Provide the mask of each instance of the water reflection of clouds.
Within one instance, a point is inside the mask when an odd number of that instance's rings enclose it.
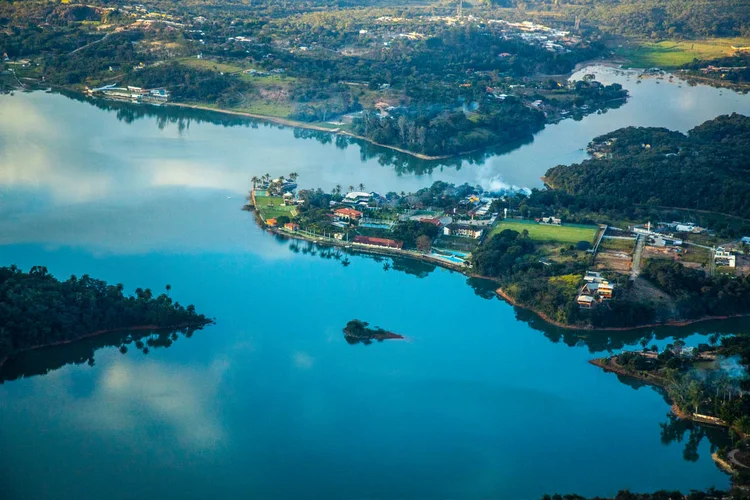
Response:
[[[149,359],[138,363],[111,351],[100,358],[106,368],[94,375],[94,389],[82,395],[76,388],[76,368],[54,371],[44,377],[33,378],[33,390],[19,403],[37,406],[34,402],[45,400],[63,426],[71,430],[101,434],[104,438],[129,444],[135,442],[167,455],[174,447],[189,452],[205,452],[218,448],[226,442],[227,434],[216,405],[218,393],[224,377],[229,368],[229,363],[215,362],[204,368],[169,365]],[[38,413],[30,408],[17,408],[29,414]]]

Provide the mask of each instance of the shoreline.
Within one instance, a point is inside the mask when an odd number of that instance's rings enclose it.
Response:
[[[203,323],[183,323],[178,325],[168,326],[146,325],[140,325],[132,327],[127,327],[99,330],[89,333],[75,339],[57,341],[52,343],[29,347],[18,351],[1,359],[0,360],[0,369],[2,369],[3,365],[10,359],[26,352],[47,348],[70,344],[89,338],[107,334],[129,331],[144,331],[148,330],[157,331],[172,330],[184,328],[189,328],[208,325],[214,322],[209,320]]]
[[[750,317],[750,313],[740,314],[725,316],[707,316],[699,318],[686,320],[672,320],[660,323],[652,323],[641,325],[625,327],[602,327],[598,328],[590,325],[571,325],[558,322],[552,319],[547,315],[532,308],[518,303],[501,288],[497,288],[496,292],[499,296],[515,307],[518,307],[532,312],[548,323],[554,326],[570,330],[591,331],[633,331],[641,329],[646,329],[664,327],[680,327],[689,326],[698,323],[710,321],[719,321],[724,320]]]
[[[399,256],[430,263],[443,268],[461,273],[468,278],[485,279],[497,283],[497,279],[472,273],[464,266],[447,262],[441,259],[413,252],[383,247],[374,247],[348,242],[313,237],[269,227],[264,224],[260,225],[273,234],[284,236],[292,239],[348,249],[360,253],[390,256]],[[502,288],[498,287],[495,292],[499,297],[506,301],[509,305],[530,311],[538,316],[547,323],[553,326],[569,330],[573,330],[593,332],[602,331],[618,331],[623,332],[662,327],[684,327],[703,322],[742,318],[750,317],[750,313],[725,316],[709,316],[686,320],[672,320],[660,323],[653,323],[624,327],[602,327],[598,328],[591,325],[569,325],[554,320],[544,313],[525,305],[520,304],[505,292]],[[262,221],[254,209],[257,221]]]
[[[444,155],[432,156],[414,152],[401,148],[376,142],[367,138],[342,129],[339,127],[330,128],[305,122],[267,115],[258,114],[246,112],[229,110],[196,104],[168,102],[163,105],[183,108],[201,110],[246,117],[268,122],[284,126],[330,133],[330,134],[347,136],[364,141],[376,146],[386,148],[424,160],[429,161],[433,161],[456,158],[479,151],[480,149],[462,152],[452,155]]]
[[[732,428],[728,423],[716,417],[697,414],[687,413],[679,408],[669,396],[665,386],[665,381],[659,377],[653,376],[645,376],[640,373],[631,371],[611,363],[610,358],[598,358],[589,360],[589,363],[601,369],[607,373],[614,373],[618,375],[638,380],[664,391],[670,403],[670,412],[678,418],[682,420],[693,422],[697,424],[706,425],[728,429]]]

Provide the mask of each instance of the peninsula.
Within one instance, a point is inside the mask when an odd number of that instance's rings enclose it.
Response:
[[[750,222],[744,200],[750,199],[743,164],[750,138],[750,118],[734,114],[706,122],[685,135],[661,129],[623,129],[595,139],[589,147],[592,157],[580,165],[558,166],[547,173],[548,188],[523,191],[488,192],[471,185],[454,186],[441,181],[413,193],[379,193],[366,190],[365,185],[296,191],[297,174],[272,180],[270,174],[254,178],[248,204],[260,225],[277,234],[353,251],[405,256],[426,261],[470,275],[496,281],[499,295],[520,307],[528,308],[555,325],[578,329],[622,329],[686,323],[750,314]]]
[[[172,287],[167,284],[166,293],[156,296],[148,289],[137,288],[135,296],[125,296],[123,284],[111,285],[83,274],[80,278],[72,276],[67,280],[61,281],[52,276],[44,266],[34,266],[27,273],[14,266],[0,268],[0,366],[7,359],[23,351],[73,342],[83,338],[123,331],[196,330],[212,321],[197,312],[192,304],[185,307],[172,301],[168,294]],[[138,340],[139,348],[148,349]]]
[[[605,358],[595,359],[591,363],[605,370],[625,377],[634,378],[656,387],[663,392],[673,405],[672,410],[677,417],[706,425],[728,428],[733,445],[720,448],[713,456],[718,464],[732,474],[736,485],[750,485],[750,444],[746,441],[750,433],[750,400],[746,396],[750,387],[747,369],[750,364],[750,335],[745,334],[721,336],[715,333],[709,337],[709,344],[701,344],[696,347],[689,347],[680,339],[660,350],[656,344],[649,346],[651,337],[641,338],[642,350],[625,351]]]

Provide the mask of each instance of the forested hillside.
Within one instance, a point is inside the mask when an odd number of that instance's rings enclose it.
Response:
[[[711,211],[750,219],[750,118],[739,114],[718,117],[690,130],[686,135],[661,128],[640,128],[630,127],[596,138],[589,147],[600,158],[587,160],[579,164],[553,167],[545,176],[546,182],[554,188],[579,197],[589,208],[603,210],[614,208],[625,209],[634,204],[641,204]]]

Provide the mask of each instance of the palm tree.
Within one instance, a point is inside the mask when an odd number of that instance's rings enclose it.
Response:
[[[253,185],[253,191],[256,187],[256,186],[260,181],[260,180],[257,176],[253,176],[251,179],[252,187]]]
[[[299,175],[295,172],[291,172],[288,177],[293,181],[296,181]]]
[[[341,194],[342,188],[343,187],[339,184],[338,183],[335,187],[336,194]]]
[[[171,284],[167,284],[165,288],[166,290],[167,295],[169,295],[170,292],[172,287],[171,288]]]
[[[353,192],[354,191],[354,187],[355,186],[351,185],[348,187],[349,191],[349,192]]]
[[[358,187],[360,191],[364,191],[365,187],[366,186],[362,183],[360,183]]]

